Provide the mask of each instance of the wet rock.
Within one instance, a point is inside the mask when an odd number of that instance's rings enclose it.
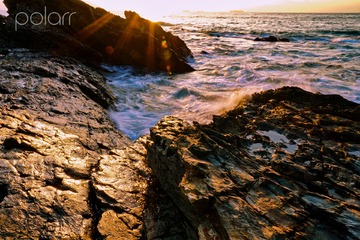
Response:
[[[109,119],[106,109],[114,103],[115,98],[106,86],[104,77],[72,59],[56,58],[47,54],[41,54],[22,49],[11,49],[5,58],[0,59],[0,142],[1,146],[0,159],[0,236],[5,239],[94,239],[98,234],[97,227],[99,218],[95,188],[91,176],[103,157],[110,153],[111,149],[120,149],[131,143],[130,139],[116,129],[115,124]],[[134,226],[127,222],[126,229],[131,232]],[[119,216],[131,220],[129,215]]]
[[[118,131],[113,130],[117,128],[114,123],[108,119],[107,108],[113,105],[116,100],[115,96],[111,92],[105,84],[106,79],[73,59],[60,59],[51,55],[35,53],[27,50],[17,49],[11,49],[6,58],[0,59],[0,92],[2,95],[0,102],[3,105],[7,105],[10,109],[25,110],[40,120],[46,122],[55,126],[66,132],[68,131],[79,136],[80,141],[88,148],[95,151],[101,148],[100,145],[107,144],[109,148],[124,146],[124,142],[128,143],[129,139]],[[121,136],[120,138],[114,136]]]
[[[194,239],[198,239],[198,235],[197,230],[192,227],[190,223],[180,210],[174,203],[170,197],[162,188],[157,178],[153,177],[147,193],[147,204],[145,210],[144,216],[145,232],[144,237],[149,240],[156,239],[177,239],[181,240]]]
[[[295,87],[286,87],[254,94],[242,100],[235,109],[214,118],[211,124],[190,124],[176,117],[166,116],[151,130],[151,134],[132,142],[118,130],[105,111],[117,100],[107,88],[105,78],[75,60],[27,50],[11,48],[0,60],[0,236],[5,239],[324,239],[360,239],[360,109],[359,105],[336,95],[313,94]]]
[[[131,145],[121,150],[114,149],[107,155],[102,155],[96,170],[92,175],[94,187],[96,192],[101,219],[98,226],[98,230],[101,236],[105,239],[140,239],[143,228],[144,211],[146,202],[146,195],[152,173],[151,169],[146,164],[146,148],[147,136],[139,139]]]
[[[88,201],[90,184],[89,177],[92,165],[97,161],[89,155],[77,136],[65,133],[59,129],[43,122],[36,121],[34,116],[24,111],[11,111],[2,105],[1,114],[1,121],[2,151],[0,155],[1,168],[0,181],[6,190],[0,205],[0,235],[5,238],[16,239],[24,238],[29,239],[49,238],[53,239],[76,238],[89,239],[92,234],[92,211]]]
[[[0,36],[7,41],[21,47],[36,49],[53,53],[63,56],[68,56],[83,60],[87,62],[98,64],[104,62],[116,65],[127,65],[143,67],[151,71],[158,70],[177,73],[195,70],[187,63],[187,58],[192,58],[192,52],[181,39],[164,30],[157,24],[142,18],[136,13],[129,11],[125,12],[126,19],[108,12],[100,8],[94,8],[79,0],[57,0],[46,2],[35,2],[27,0],[5,0],[4,3],[8,9],[9,16],[1,21],[6,24],[0,24]],[[31,21],[25,21],[32,15]],[[36,12],[40,14],[31,15]]]
[[[278,38],[274,36],[270,36],[268,37],[258,37],[253,40],[256,41],[260,41],[275,42],[290,42],[290,40],[286,38]]]
[[[148,160],[161,187],[181,212],[181,221],[191,225],[201,239],[320,239],[324,237],[328,239],[356,239],[360,237],[359,190],[359,178],[358,163],[360,159],[360,142],[357,137],[360,131],[359,118],[359,105],[336,95],[313,94],[295,87],[286,87],[254,94],[241,102],[237,108],[220,116],[214,116],[213,123],[206,125],[197,124],[191,125],[175,117],[165,117],[152,129],[148,143]],[[317,134],[313,134],[315,127]]]
[[[99,223],[98,228],[99,232],[103,238],[100,239],[127,239],[131,240],[136,239],[140,239],[141,235],[138,230],[132,230],[132,228],[140,223],[133,215],[123,214],[116,214],[113,210],[109,210],[103,214]]]

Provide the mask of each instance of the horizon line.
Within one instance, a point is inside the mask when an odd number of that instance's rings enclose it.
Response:
[[[359,14],[360,12],[360,10],[356,12],[326,12],[318,11],[320,12],[304,11],[299,12],[291,11],[281,11],[277,12],[271,11],[255,11],[235,10],[230,10],[216,11],[196,10],[188,10],[184,9],[184,10],[175,11],[170,14],[177,13],[234,13],[238,14],[249,13],[299,13],[297,14],[304,13],[313,13],[322,14],[320,13],[327,14]],[[138,11],[130,9],[118,10],[109,10],[105,9],[106,11],[111,12],[117,12],[132,11],[136,12]],[[0,9],[0,11],[8,11],[8,9]],[[99,7],[97,7],[93,6],[96,8],[100,8],[104,9],[105,8]],[[235,11],[240,11],[238,12],[233,12]]]

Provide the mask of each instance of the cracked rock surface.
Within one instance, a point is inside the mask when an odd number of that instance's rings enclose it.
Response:
[[[178,118],[167,116],[151,129],[151,133],[133,142],[116,128],[115,124],[109,119],[107,110],[116,100],[106,85],[106,79],[91,69],[73,59],[56,57],[23,49],[10,48],[0,54],[0,239],[147,239],[151,240],[214,239],[360,239],[360,108],[358,104],[348,101],[337,95],[312,94],[298,88],[286,87],[254,94],[243,100],[235,109],[214,118],[210,125],[190,124]]]
[[[280,89],[254,94],[243,102],[235,109],[220,116],[214,116],[213,123],[206,125],[197,124],[191,125],[175,117],[165,117],[152,129],[149,143],[148,160],[162,187],[191,225],[189,229],[195,231],[200,239],[360,239],[360,145],[359,130],[360,108],[358,104],[348,101],[337,95],[325,95],[309,93],[298,88],[285,87]]]
[[[1,146],[0,159],[0,239],[98,239],[102,236],[108,236],[109,223],[115,215],[123,225],[116,226],[138,237],[141,224],[141,198],[149,169],[144,164],[133,161],[134,163],[124,162],[120,150],[131,143],[130,139],[116,129],[115,125],[108,117],[107,108],[113,104],[115,98],[105,85],[105,78],[72,59],[56,58],[49,55],[36,53],[23,49],[10,49],[8,53],[0,59],[0,142]],[[116,172],[107,171],[108,162],[118,166],[117,170],[123,169],[129,179],[134,179],[134,186],[129,188],[115,182]],[[129,194],[128,200],[122,199],[122,205],[116,206],[110,211],[106,211],[101,207],[112,206],[112,193],[119,189],[123,189],[124,195]],[[138,151],[141,160],[145,156],[140,144],[134,142],[130,159],[136,159]],[[116,189],[112,192],[106,190],[113,182]],[[123,196],[117,192],[114,197],[120,202]],[[137,171],[145,177],[137,181]],[[136,184],[139,193],[134,193]]]
[[[139,139],[132,144],[121,150],[114,150],[106,155],[101,155],[97,169],[92,175],[97,198],[99,203],[101,218],[98,226],[98,230],[101,236],[105,239],[140,239],[143,228],[143,218],[146,201],[146,194],[152,172],[145,162],[146,152],[145,146],[147,141],[147,136]]]

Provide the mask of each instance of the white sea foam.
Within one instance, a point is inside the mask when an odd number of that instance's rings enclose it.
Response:
[[[186,74],[170,75],[165,73],[155,74],[147,74],[129,67],[107,67],[112,72],[105,75],[111,80],[112,89],[119,99],[118,111],[111,114],[118,123],[121,129],[135,139],[142,134],[148,133],[148,128],[152,126],[165,115],[175,115],[190,122],[195,121],[206,123],[211,122],[213,114],[220,114],[235,107],[242,98],[255,92],[286,86],[297,86],[309,91],[327,94],[339,94],[348,99],[360,103],[360,33],[356,30],[360,29],[360,14],[278,14],[256,13],[229,14],[223,13],[184,13],[163,19],[166,30],[170,31],[184,40],[195,56],[195,60],[190,63],[198,71]],[[267,35],[290,38],[290,43],[253,42],[254,37]],[[210,54],[200,54],[205,51]]]

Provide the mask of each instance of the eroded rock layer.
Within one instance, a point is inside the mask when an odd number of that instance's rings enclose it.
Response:
[[[175,117],[165,117],[151,131],[148,155],[149,162],[160,182],[162,187],[191,224],[191,229],[197,230],[199,239],[360,239],[360,233],[360,111],[359,105],[337,96],[314,94],[295,88],[284,87],[280,89],[263,92],[246,99],[235,109],[221,116],[214,116],[214,122],[209,125],[194,124],[193,126]]]
[[[115,99],[105,84],[105,78],[76,61],[71,59],[58,58],[45,54],[34,53],[24,49],[9,49],[5,56],[0,55],[0,142],[1,146],[0,161],[0,239],[140,239],[143,226],[143,215],[147,190],[151,171],[144,160],[146,155],[144,149],[146,138],[131,143],[130,139],[117,130],[115,125],[108,117],[107,108],[113,104]]]
[[[286,87],[254,94],[243,100],[235,109],[213,119],[213,123],[206,125],[196,123],[192,125],[174,117],[165,117],[151,130],[151,134],[140,138],[134,142],[120,132],[109,118],[107,110],[116,100],[106,85],[105,78],[75,60],[21,49],[7,48],[0,51],[0,239],[228,239],[360,239],[360,108],[358,104],[348,101],[337,95],[312,94],[298,88]]]

